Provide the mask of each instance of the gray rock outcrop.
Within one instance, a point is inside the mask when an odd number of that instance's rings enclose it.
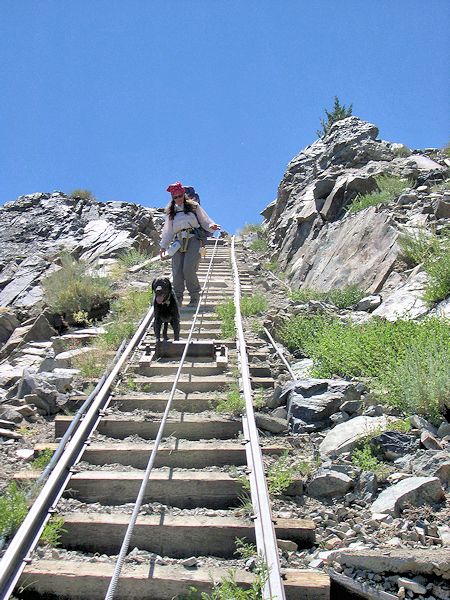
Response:
[[[444,492],[442,488],[440,480],[436,477],[410,477],[403,480],[383,491],[371,506],[372,513],[382,513],[394,515],[398,515],[403,507],[407,503],[419,506],[427,502],[441,501],[444,497]]]
[[[291,428],[294,433],[298,433],[323,429],[331,425],[330,416],[337,412],[345,402],[358,402],[361,397],[361,392],[357,390],[356,384],[343,380],[330,380],[310,378],[288,382],[278,394],[280,402],[285,401]]]
[[[75,257],[92,263],[113,258],[134,247],[152,254],[156,253],[162,216],[161,211],[125,202],[100,202],[95,200],[69,197],[61,192],[25,195],[0,207],[0,306],[11,306],[26,313],[42,299],[41,279],[55,268],[53,261],[63,251],[69,252]]]
[[[269,204],[261,213],[265,219],[271,253],[290,276],[292,288],[306,287],[324,291],[354,284],[369,293],[384,292],[385,284],[392,273],[401,273],[403,267],[399,263],[400,247],[397,241],[400,231],[406,226],[415,228],[430,227],[448,220],[448,197],[445,192],[431,193],[431,185],[448,177],[449,170],[444,155],[430,151],[430,156],[407,149],[403,146],[378,139],[378,127],[352,116],[334,123],[327,134],[306,148],[291,160],[279,186],[277,199]],[[393,318],[400,316],[414,317],[430,310],[419,300],[424,282],[424,273],[402,278],[401,306],[397,308],[399,296],[392,287],[388,289],[390,296],[381,295],[383,301],[380,307],[370,306],[378,315]],[[396,203],[367,208],[354,214],[346,214],[346,208],[357,196],[377,191],[377,175],[391,175],[405,180],[405,189]]]
[[[321,455],[333,457],[352,450],[358,442],[362,440],[370,434],[381,429],[386,429],[391,419],[385,416],[376,417],[362,416],[358,416],[346,422],[337,425],[327,433],[319,448]]]

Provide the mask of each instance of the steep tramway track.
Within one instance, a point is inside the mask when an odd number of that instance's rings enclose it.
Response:
[[[134,559],[127,557],[113,598],[168,600],[187,593],[191,585],[200,592],[212,590],[212,582],[222,580],[231,568],[235,569],[235,581],[247,588],[254,578],[234,557],[237,537],[261,545],[258,521],[263,519],[254,503],[255,518],[251,519],[236,512],[243,491],[242,480],[230,472],[229,465],[241,467],[249,462],[249,421],[226,416],[214,412],[213,407],[229,385],[237,382],[236,366],[239,358],[235,340],[221,340],[220,321],[215,311],[216,304],[235,297],[230,247],[220,240],[216,245],[209,284],[203,294],[189,352],[174,395],[171,409],[130,544]],[[150,455],[155,445],[159,426],[192,322],[192,311],[182,308],[181,313],[181,342],[163,350],[155,348],[152,330],[145,331],[137,349],[123,368],[122,382],[129,383],[115,388],[101,412],[96,429],[85,443],[56,510],[65,519],[60,548],[54,551],[35,553],[27,563],[15,592],[22,598],[68,598],[80,600],[104,599],[113,576],[115,563]],[[272,593],[271,581],[266,586],[263,598],[325,600],[329,598],[329,579],[322,572],[289,570],[282,573],[281,593]],[[267,525],[279,539],[295,541],[301,548],[314,543],[314,523],[307,519],[282,519],[275,516]],[[263,364],[249,369],[253,389],[274,387],[270,372]],[[260,446],[263,454],[280,455],[286,447],[281,443],[270,443],[270,438]],[[55,437],[60,438],[67,431],[72,417],[63,416],[55,419]],[[241,293],[252,293],[250,272],[240,274]],[[16,475],[18,481],[29,482],[37,479],[38,473],[27,471]],[[292,495],[302,494],[302,482],[295,479],[286,493]],[[260,342],[247,346],[247,355],[262,357]],[[202,286],[208,273],[208,261],[203,261],[199,270]],[[193,557],[194,566],[186,566],[182,561]],[[277,565],[269,562],[275,582]],[[264,545],[270,541],[263,527]]]

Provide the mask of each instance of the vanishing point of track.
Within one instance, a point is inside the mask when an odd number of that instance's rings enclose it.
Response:
[[[286,447],[277,443],[260,445],[253,412],[252,396],[255,389],[274,387],[269,368],[252,364],[253,357],[264,360],[263,341],[246,344],[239,311],[240,293],[252,293],[251,270],[238,272],[234,242],[229,245],[222,240],[207,240],[210,258],[203,261],[198,272],[203,285],[200,303],[196,311],[181,309],[181,342],[155,346],[151,328],[152,310],[145,316],[129,344],[116,357],[114,367],[87,399],[80,398],[83,416],[55,418],[55,438],[63,438],[51,471],[26,519],[0,561],[0,600],[7,600],[13,591],[23,599],[66,598],[81,600],[170,600],[187,593],[190,586],[207,592],[228,573],[227,561],[232,561],[238,537],[255,543],[270,572],[262,597],[264,599],[328,600],[329,578],[316,570],[280,569],[276,539],[291,540],[304,547],[314,543],[314,523],[307,519],[273,518],[265,480],[262,453],[280,455]],[[60,511],[65,521],[60,547],[74,552],[70,560],[55,553],[55,559],[40,558],[32,552],[50,515]],[[245,400],[245,415],[240,419],[219,415],[210,408],[231,384],[238,383],[234,364],[239,365],[239,386]],[[253,512],[251,519],[234,513],[242,492],[242,481],[223,469],[224,465],[247,466]],[[236,340],[222,340],[215,306],[227,299],[234,299],[236,310]],[[159,560],[159,556],[181,559],[213,556],[219,566],[189,566],[190,562]],[[96,511],[59,509],[59,499],[75,498],[82,507],[96,505]],[[255,575],[241,568],[233,574],[241,587],[249,587]],[[18,482],[34,483],[41,474],[28,471],[15,475]],[[126,558],[130,547],[152,558],[129,562]],[[140,511],[141,504],[160,503],[164,509]],[[302,488],[295,480],[286,493],[296,495]],[[132,391],[125,392],[118,382],[127,381]]]

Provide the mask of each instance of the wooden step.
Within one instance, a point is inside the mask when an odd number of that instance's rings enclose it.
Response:
[[[144,503],[156,502],[181,508],[190,508],[203,507],[217,509],[227,509],[240,504],[239,496],[243,493],[242,482],[223,471],[204,471],[168,469],[153,470],[144,495]],[[101,470],[97,471],[84,471],[73,474],[64,495],[87,503],[98,502],[105,505],[120,505],[135,501],[142,481],[143,471],[114,471]],[[33,483],[41,473],[34,471],[25,471],[15,474],[15,480],[19,483]],[[303,491],[303,482],[299,478],[294,480],[286,491],[286,495],[301,495]]]
[[[133,391],[128,394],[116,395],[112,397],[109,407],[126,412],[138,409],[153,412],[164,412],[169,395],[169,393],[151,394],[138,394]],[[174,411],[195,413],[213,409],[219,400],[226,397],[226,392],[206,393],[188,393],[176,392],[172,405]],[[77,404],[82,404],[87,396],[80,396],[75,399]]]
[[[195,326],[195,330],[200,329],[209,330],[213,329],[216,330],[220,330],[222,323],[219,319],[211,320],[213,319],[207,319],[197,318],[196,324]],[[189,330],[192,325],[192,320],[188,319],[182,319],[180,322],[180,326],[185,329]]]
[[[188,374],[182,373],[177,384],[177,389],[185,393],[200,392],[210,392],[221,391],[229,387],[236,380],[231,377],[223,375],[211,376],[207,378],[194,376]],[[174,377],[169,376],[165,377],[160,376],[150,377],[139,376],[137,377],[132,377],[133,382],[138,386],[138,389],[142,389],[147,392],[155,392],[170,391],[173,385]]]
[[[170,469],[153,471],[143,499],[143,503],[158,502],[171,506],[182,508],[190,508],[203,507],[215,509],[225,509],[239,505],[239,496],[243,491],[241,481],[224,472],[206,471],[178,471]],[[84,471],[74,474],[71,478],[64,496],[88,503],[98,502],[104,505],[120,505],[135,502],[142,481],[143,471],[108,471]],[[24,471],[17,474],[14,479],[19,483],[31,483],[35,481],[40,473],[32,471]]]
[[[128,412],[138,409],[156,413],[164,411],[167,404],[169,393],[153,394],[138,394],[134,392],[130,392],[130,394],[114,395],[110,401],[109,407],[119,411]],[[172,410],[182,412],[196,413],[213,410],[217,403],[226,398],[226,392],[185,394],[177,392],[172,403]],[[86,399],[86,396],[79,396],[71,399],[75,407],[81,406]]]
[[[166,441],[165,446],[159,448],[156,458],[155,467],[188,468],[195,468],[199,469],[210,466],[234,465],[239,466],[246,465],[245,445],[243,443],[219,441],[211,443],[183,440],[171,440]],[[145,469],[154,444],[120,443],[106,443],[92,443],[88,445],[83,455],[83,460],[95,465],[116,464],[121,464],[140,469]],[[266,445],[261,448],[264,455],[280,455],[286,450],[286,446],[280,445]],[[57,447],[57,443],[42,443],[35,446],[35,456],[47,448],[54,451]]]
[[[117,395],[112,397],[109,406],[113,408],[127,412],[137,409],[153,412],[163,412],[167,404],[169,393],[162,393],[158,395],[152,394],[146,394],[140,395],[130,392],[130,394]],[[172,407],[174,411],[195,413],[212,410],[219,400],[226,397],[226,392],[184,394],[181,392],[177,392],[173,400]],[[77,397],[76,400],[80,405],[87,397]]]
[[[236,538],[244,538],[251,543],[255,543],[255,533],[253,523],[248,519],[231,516],[203,516],[199,515],[177,516],[166,513],[139,516],[131,539],[130,546],[165,556],[180,558],[209,555],[225,558],[232,558],[236,550]],[[130,519],[130,515],[113,513],[78,513],[64,515],[64,532],[61,538],[61,545],[67,549],[93,553],[97,552],[114,555],[118,553]],[[302,548],[309,547],[314,542],[315,532],[314,521],[302,519],[276,519],[274,524],[277,538],[292,541]]]
[[[80,562],[68,560],[35,560],[26,566],[18,585],[25,590],[23,600],[38,600],[51,593],[54,597],[75,600],[103,600],[114,570],[114,564],[102,561],[92,562]],[[189,587],[194,586],[199,592],[211,593],[214,583],[224,580],[229,574],[229,569],[225,568],[199,567],[191,570],[180,565],[158,565],[155,560],[144,564],[124,565],[114,600],[171,600],[188,593]],[[330,600],[330,580],[326,574],[315,571],[285,570],[283,581],[287,600]],[[235,570],[235,580],[241,588],[250,588],[254,576],[245,570]]]
[[[215,343],[223,343],[221,339],[222,335],[220,328],[213,329],[209,330],[194,330],[192,337],[192,341],[198,340],[209,341]],[[180,327],[180,340],[185,341],[187,340],[190,327]],[[154,343],[155,339],[152,334],[145,337],[145,343]],[[169,328],[168,333],[169,340],[173,340],[173,333],[171,328]]]
[[[170,375],[175,375],[178,371],[180,363],[175,361],[165,362],[158,360],[149,360],[150,357],[143,356],[138,363],[131,364],[128,372],[146,376],[157,376],[166,377]],[[205,362],[194,362],[190,360],[185,360],[183,367],[184,372],[188,371],[190,375],[198,377],[207,377],[215,375],[219,375],[225,371],[228,366],[227,362],[219,363],[215,361]],[[268,373],[261,373],[264,375],[270,374],[270,369]]]
[[[228,439],[235,438],[242,430],[241,419],[223,416],[213,415],[182,413],[168,418],[164,431],[164,437],[173,436],[177,438],[189,440],[212,439]],[[109,437],[122,439],[132,434],[137,435],[145,439],[155,439],[159,428],[161,416],[160,414],[149,414],[148,418],[133,419],[116,415],[103,417],[99,423],[96,432]],[[55,421],[55,437],[62,437],[71,423],[72,417],[68,416],[56,416]]]

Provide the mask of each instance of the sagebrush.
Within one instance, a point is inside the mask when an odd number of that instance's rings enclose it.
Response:
[[[226,301],[217,305],[216,311],[221,321],[221,333],[224,338],[234,338],[236,333],[235,322],[235,305],[233,300],[230,299]]]
[[[110,302],[113,295],[111,281],[107,278],[98,276],[92,271],[92,267],[85,262],[76,260],[68,254],[63,254],[60,258],[61,267],[50,274],[43,280],[42,284],[44,291],[44,299],[46,303],[54,312],[67,315],[70,320],[74,314],[81,312],[87,316],[94,310]]]
[[[301,302],[308,302],[312,300],[329,302],[339,308],[344,309],[349,308],[361,300],[366,293],[356,285],[352,284],[341,288],[337,288],[326,291],[319,291],[312,288],[304,288],[291,292],[290,296],[294,301]]]
[[[259,315],[266,311],[268,304],[266,296],[260,293],[255,293],[257,294],[243,296],[240,301],[241,314],[244,316],[252,316]]]
[[[422,414],[436,422],[445,414],[450,399],[450,329],[448,320],[430,316],[420,321],[400,320],[393,322],[375,318],[366,323],[358,325],[328,316],[294,316],[278,329],[278,334],[287,347],[298,354],[312,358],[314,362],[313,375],[326,378],[334,376],[369,379],[371,386],[381,400],[406,412]]]
[[[421,230],[411,234],[404,234],[399,237],[399,243],[402,250],[402,255],[410,266],[422,264],[424,269],[428,276],[424,294],[424,300],[430,304],[446,299],[450,294],[450,228],[446,228],[438,235],[432,232]]]
[[[377,184],[378,190],[367,194],[358,195],[347,208],[347,213],[355,213],[371,206],[376,206],[382,204],[388,204],[398,197],[404,189],[411,186],[411,182],[393,176],[385,175],[380,175],[375,178]]]

